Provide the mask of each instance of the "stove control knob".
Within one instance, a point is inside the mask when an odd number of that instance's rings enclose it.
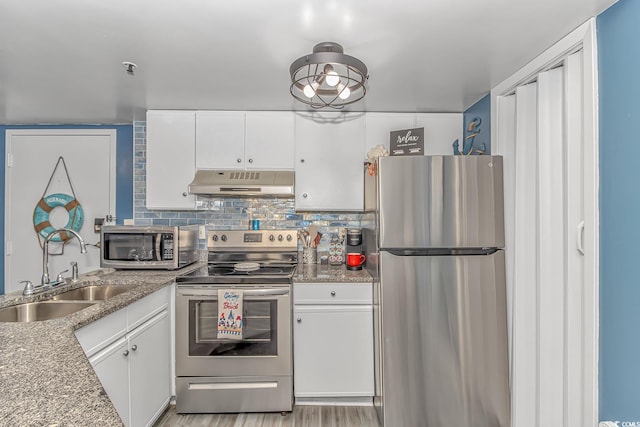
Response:
[[[278,241],[282,242],[284,239],[283,235],[279,235],[278,237]]]
[[[212,237],[213,242],[214,241],[218,241],[218,236],[214,234]]]
[[[273,234],[269,236],[269,240],[273,242],[274,240],[275,242],[275,237]]]
[[[292,241],[292,235],[288,234],[290,235],[287,235],[286,239],[288,240],[286,241]]]
[[[221,240],[224,242],[228,241],[227,240],[227,236],[223,234],[221,237]]]

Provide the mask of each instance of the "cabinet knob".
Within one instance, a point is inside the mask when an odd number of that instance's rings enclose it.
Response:
[[[296,319],[298,323],[301,323],[302,319],[299,317]]]
[[[123,353],[123,354],[126,358],[129,354],[129,351],[127,350],[126,349]]]
[[[305,161],[306,160],[302,159],[301,158],[300,163],[304,163]]]
[[[253,159],[249,159],[248,161],[249,163],[253,163]]]
[[[237,163],[241,163],[242,161],[241,157],[240,159],[239,157],[237,160]]]
[[[333,297],[334,295],[335,297],[336,293],[335,291],[331,291],[330,293]]]
[[[134,344],[131,348],[132,351],[136,351],[137,349],[137,345]]]
[[[182,194],[185,198],[186,196],[187,198],[188,194],[187,192],[183,192]]]
[[[303,198],[308,198],[308,193],[303,193]]]

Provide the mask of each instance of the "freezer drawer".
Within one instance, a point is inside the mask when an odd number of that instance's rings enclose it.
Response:
[[[508,427],[510,423],[504,255],[502,250],[489,255],[449,256],[400,256],[382,251],[381,256],[381,269],[379,313],[374,310],[374,322],[378,322],[376,345],[379,365],[376,391],[381,394],[377,399],[385,426],[395,425],[433,427],[449,426],[464,427]]]
[[[380,158],[377,183],[377,207],[379,211],[379,247],[383,249],[398,248],[483,248],[504,246],[502,157],[496,156],[400,156]],[[365,191],[369,198],[373,192]]]

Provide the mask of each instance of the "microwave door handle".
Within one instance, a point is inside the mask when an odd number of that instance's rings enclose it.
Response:
[[[162,233],[158,233],[156,238],[155,249],[155,260],[158,261],[162,261],[161,243],[162,239]]]

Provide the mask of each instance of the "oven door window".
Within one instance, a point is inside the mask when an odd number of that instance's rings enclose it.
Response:
[[[217,334],[218,307],[217,299],[197,300],[189,300],[189,356],[274,356],[278,355],[277,342],[277,309],[278,303],[276,299],[251,299],[245,298],[243,302],[243,336],[242,340],[218,339]]]

